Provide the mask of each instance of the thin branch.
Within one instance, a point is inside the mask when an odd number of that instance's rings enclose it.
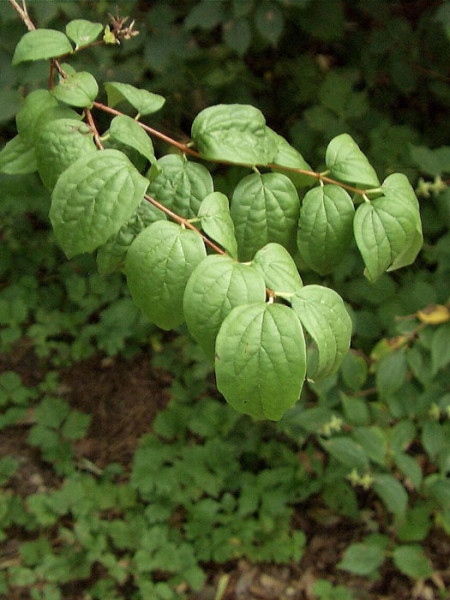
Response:
[[[22,7],[20,7],[16,0],[8,0],[11,5],[18,13],[29,31],[34,31],[36,28],[34,24],[29,16],[26,5],[26,1],[22,0]]]
[[[193,156],[197,158],[201,158],[199,153],[191,149],[187,145],[177,141],[161,132],[150,127],[139,121],[136,121],[142,128],[150,134],[173,146],[177,148],[182,152]],[[94,102],[93,106],[105,112],[118,116],[122,116],[124,113],[113,108],[107,106],[99,102]]]
[[[185,227],[190,229],[200,235],[204,242],[206,244],[217,253],[222,255],[229,256],[228,253],[214,243],[197,228],[191,223],[186,219],[180,216],[169,209],[160,203],[155,199],[149,195],[145,194],[144,199],[163,212],[168,216],[179,224]]]
[[[95,143],[97,147],[101,150],[105,149],[104,148],[100,139],[100,136],[90,110],[91,109],[85,108],[84,111],[89,125],[93,134]]]
[[[324,182],[337,185],[353,193],[364,195],[371,190],[362,190],[328,177],[317,172],[291,167],[284,166],[271,163],[264,165],[254,165],[246,163],[241,163],[215,159],[206,159],[210,162],[213,162],[218,164],[238,166],[246,167],[251,169],[255,167],[267,167],[275,170],[292,172],[309,176]],[[180,142],[161,132],[150,127],[138,120],[135,122],[151,135],[158,138],[181,151],[182,153],[187,154],[202,160],[201,154],[194,150],[188,145]],[[94,102],[93,106],[103,111],[119,116],[125,114],[100,102]]]

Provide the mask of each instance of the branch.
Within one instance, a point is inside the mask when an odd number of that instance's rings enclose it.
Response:
[[[372,190],[362,190],[323,175],[321,173],[298,168],[284,166],[271,163],[264,165],[254,165],[246,163],[241,163],[215,159],[206,159],[210,162],[226,165],[240,166],[249,168],[260,167],[267,167],[275,170],[291,172],[306,175],[325,182],[336,185],[356,194],[364,195]],[[150,127],[138,120],[136,121],[141,127],[151,135],[158,138],[181,151],[182,153],[187,154],[202,160],[202,156],[188,145],[180,142],[161,132]],[[98,109],[121,117],[124,113],[99,102],[94,102],[93,106]]]
[[[223,255],[228,256],[227,252],[218,246],[213,242],[191,223],[186,219],[175,213],[157,201],[157,200],[146,194],[145,194],[144,198],[153,205],[179,224],[185,227],[190,229],[200,235],[206,245],[207,245],[217,253]]]
[[[93,134],[95,144],[100,150],[104,149],[103,145],[100,139],[100,136],[90,110],[91,109],[85,108],[84,111],[89,125]]]
[[[16,0],[8,0],[11,5],[18,13],[29,31],[35,30],[36,28],[34,24],[29,16],[26,5],[26,0],[22,0],[22,7],[20,7]]]

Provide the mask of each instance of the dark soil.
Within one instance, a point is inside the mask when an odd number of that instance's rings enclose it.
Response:
[[[223,600],[317,600],[312,590],[316,579],[326,579],[336,585],[341,583],[353,591],[355,600],[446,600],[445,585],[450,583],[450,541],[441,531],[434,532],[426,542],[426,550],[436,568],[441,569],[431,582],[413,584],[407,577],[403,577],[388,561],[383,565],[379,578],[375,580],[350,575],[335,568],[347,546],[362,539],[369,531],[364,524],[339,517],[329,512],[316,501],[297,508],[294,520],[295,526],[302,529],[307,537],[306,551],[300,562],[289,566],[255,565],[243,560],[225,565],[207,565],[208,579],[202,592],[192,596],[190,600],[214,600],[219,583],[224,587]],[[139,438],[151,430],[152,419],[169,401],[170,374],[150,368],[150,358],[146,355],[139,355],[131,361],[96,357],[60,371],[61,395],[75,408],[92,415],[92,421],[87,437],[77,444],[75,450],[78,456],[87,458],[100,468],[115,461],[128,469]],[[12,482],[14,491],[22,496],[59,486],[58,479],[26,442],[29,426],[25,424],[0,433],[0,456],[11,455],[19,459],[21,465]],[[37,361],[30,348],[24,346],[11,356],[0,356],[0,370],[15,369],[29,386],[41,380],[45,367]],[[6,541],[1,550],[1,562],[18,552]],[[378,508],[373,501],[366,508],[367,522],[376,517]],[[8,600],[23,600],[30,597],[24,591]],[[71,594],[66,600],[81,600],[83,594]]]

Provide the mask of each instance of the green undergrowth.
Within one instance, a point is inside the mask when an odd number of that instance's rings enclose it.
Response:
[[[334,289],[342,296],[353,321],[352,349],[335,375],[304,387],[300,401],[277,423],[258,422],[238,414],[211,390],[211,369],[183,329],[165,338],[135,307],[120,273],[100,277],[94,258],[84,255],[67,262],[48,226],[49,195],[35,175],[0,175],[0,351],[3,361],[26,354],[47,374],[32,387],[11,367],[0,375],[0,434],[24,439],[44,478],[31,495],[22,491],[27,459],[15,449],[0,460],[0,541],[9,552],[0,558],[0,597],[22,592],[34,600],[170,600],[199,592],[210,570],[243,558],[255,563],[298,564],[308,552],[308,530],[300,529],[298,514],[311,519],[311,506],[319,507],[315,518],[340,519],[358,528],[358,539],[351,539],[334,572],[373,585],[385,574],[402,577],[402,585],[445,599],[445,559],[430,550],[430,539],[450,534],[450,319],[448,285],[450,270],[450,232],[449,151],[445,137],[449,91],[444,71],[448,48],[448,2],[406,12],[406,3],[315,3],[167,2],[163,0],[138,15],[140,33],[115,51],[97,53],[98,47],[87,50],[90,69],[99,80],[114,79],[144,86],[168,97],[171,108],[153,123],[172,133],[187,131],[186,124],[205,106],[220,102],[247,102],[265,111],[272,126],[288,138],[310,160],[321,161],[329,138],[347,132],[364,147],[378,174],[385,177],[398,170],[406,173],[419,198],[425,244],[415,264],[399,272],[384,274],[372,285],[362,275],[363,263],[354,246],[331,274],[320,277],[298,259],[304,285],[319,284]],[[146,351],[152,367],[171,373],[170,404],[155,418],[152,431],[141,437],[131,465],[111,464],[103,468],[77,454],[77,443],[90,437],[90,416],[71,407],[62,393],[57,369],[100,355],[128,360]],[[11,68],[10,57],[25,28],[6,2],[0,5],[2,90],[1,145],[14,135],[12,118],[27,92],[47,85],[48,69],[39,63]],[[86,17],[88,2],[28,2],[38,26],[61,28],[68,20]],[[318,600],[358,600],[357,594],[325,573],[312,587]],[[229,195],[244,172],[240,167],[211,167],[220,191]],[[102,22],[114,3],[93,3],[88,17]],[[125,2],[122,9],[133,15],[133,2]]]

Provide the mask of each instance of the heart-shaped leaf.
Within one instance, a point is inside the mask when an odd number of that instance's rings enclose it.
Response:
[[[283,415],[299,398],[305,377],[306,365],[305,345],[303,332],[296,314],[289,307],[279,304],[256,303],[235,307],[222,323],[216,342],[216,375],[218,389],[235,409],[259,419],[279,420]]]
[[[302,288],[292,299],[292,306],[302,324],[315,342],[318,352],[317,366],[308,364],[308,376],[314,379],[331,376],[339,367],[349,349],[352,329],[352,322],[341,297],[331,289],[316,285],[309,285]]]
[[[121,227],[135,212],[142,201],[149,181],[139,173],[123,153],[115,150],[104,150],[91,153],[80,158],[63,172],[56,184],[52,194],[52,203],[50,211],[50,217],[56,237],[68,258],[83,252],[91,252],[104,243],[113,235],[118,232]]]
[[[216,336],[224,319],[234,307],[255,302],[264,302],[266,293],[264,279],[255,268],[235,261],[229,257],[217,255],[211,255],[199,264],[192,274],[186,287],[183,304],[185,317],[188,328],[193,337],[203,348],[208,356],[213,360]]]
[[[125,273],[127,277],[128,286],[136,306],[155,324],[162,329],[171,329],[179,325],[184,321],[183,308],[183,296],[187,282],[194,269],[207,256],[204,244],[199,234],[189,229],[185,229],[174,223],[162,220],[152,224],[141,232],[135,239],[128,250],[125,263]]]

